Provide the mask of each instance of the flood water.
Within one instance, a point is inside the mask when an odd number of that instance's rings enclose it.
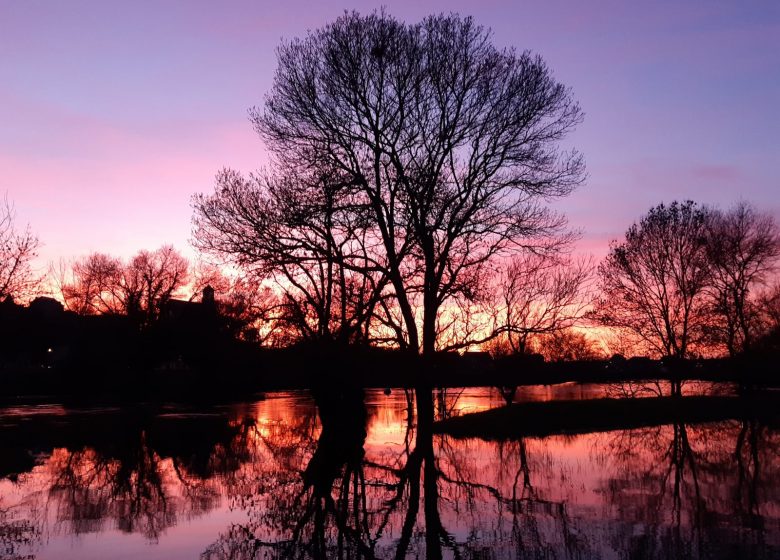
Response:
[[[436,433],[437,420],[505,405],[506,400],[537,401],[645,394],[632,388],[569,385],[520,389],[513,395],[491,388],[437,391],[417,395],[407,390],[269,393],[247,402],[227,405],[146,405],[92,408],[66,407],[58,403],[0,406],[0,558],[73,559],[129,558],[229,560],[274,558],[780,558],[780,439],[776,423],[743,418],[698,424],[673,424],[623,429],[596,433],[501,440],[456,438]]]

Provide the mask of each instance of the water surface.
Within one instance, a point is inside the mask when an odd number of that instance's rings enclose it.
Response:
[[[521,389],[513,394],[489,388],[437,391],[416,395],[411,391],[337,391],[270,393],[256,400],[228,405],[198,406],[177,404],[79,408],[53,403],[0,407],[0,558],[73,559],[135,558],[232,560],[270,558],[780,558],[780,438],[775,428],[753,419],[733,419],[697,425],[676,424],[580,435],[490,441],[433,435],[432,423],[441,418],[502,406],[508,401],[575,399],[632,393],[647,397],[655,390],[572,385]],[[733,388],[693,387],[690,392],[728,394]]]

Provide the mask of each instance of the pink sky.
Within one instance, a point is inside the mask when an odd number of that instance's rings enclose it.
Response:
[[[290,2],[28,2],[0,3],[0,190],[14,202],[19,221],[28,222],[44,244],[37,266],[44,269],[49,261],[101,251],[124,256],[170,242],[190,256],[190,195],[212,189],[214,173],[226,166],[248,172],[263,163],[264,149],[247,120],[247,108],[261,104],[275,70],[274,48],[282,37],[300,36],[352,8],[367,13],[380,3]],[[400,2],[388,3],[388,12],[412,22],[430,13],[454,10],[494,29],[496,45],[532,50],[544,56],[558,79],[572,88],[587,117],[570,141],[587,156],[589,180],[582,189],[557,205],[583,233],[579,250],[603,256],[608,243],[651,206],[660,202],[687,198],[722,206],[743,198],[780,218],[780,3],[774,2],[526,2]]]

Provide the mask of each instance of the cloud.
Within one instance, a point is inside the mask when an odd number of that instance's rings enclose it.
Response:
[[[739,167],[732,165],[706,164],[697,165],[691,166],[688,172],[690,176],[696,180],[728,182],[734,182],[744,180],[745,176]]]

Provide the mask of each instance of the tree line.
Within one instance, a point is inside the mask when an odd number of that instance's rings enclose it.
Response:
[[[623,241],[613,242],[608,255],[598,268],[600,293],[592,315],[599,324],[614,328],[657,354],[682,358],[724,350],[731,356],[750,350],[761,336],[778,328],[778,302],[780,298],[780,284],[770,288],[767,284],[774,280],[780,248],[780,234],[774,219],[742,201],[725,211],[688,201],[657,205],[627,230]]]
[[[249,342],[269,343],[273,330],[265,327],[278,302],[268,287],[251,284],[243,276],[228,275],[218,267],[200,260],[192,263],[172,246],[165,245],[153,251],[141,250],[127,260],[98,252],[50,267],[47,280],[50,289],[67,310],[83,316],[96,315],[126,316],[139,329],[153,327],[163,319],[173,300],[203,303],[207,289],[211,289],[216,296],[214,301],[215,309],[228,323],[234,335]]]
[[[592,327],[609,327],[626,353],[681,357],[724,354],[735,355],[748,351],[780,325],[780,289],[775,274],[780,254],[780,233],[772,217],[741,201],[726,211],[688,201],[657,205],[627,230],[623,241],[613,241],[608,256],[596,267],[590,259],[573,259],[560,244],[555,254],[520,253],[485,273],[478,301],[459,300],[447,311],[449,320],[441,344],[453,344],[478,336],[493,355],[541,353],[552,359],[592,359],[599,356],[598,339],[585,333]],[[387,345],[392,338],[382,317],[375,317],[359,297],[372,282],[353,273],[333,290],[330,311],[323,308],[314,295],[302,296],[301,282],[269,282],[268,269],[246,268],[236,275],[228,275],[217,266],[200,261],[191,263],[170,245],[151,251],[143,250],[126,260],[99,252],[51,267],[46,281],[67,310],[83,315],[111,314],[130,317],[141,328],[158,322],[172,298],[196,301],[208,285],[216,291],[220,312],[242,323],[240,337],[267,345],[283,346],[303,341],[314,342],[332,341],[332,332],[355,332],[348,342]],[[29,286],[35,284],[30,269],[24,271],[24,283],[10,277],[6,285]],[[376,307],[381,312],[398,312],[387,295]],[[312,258],[308,266],[321,273],[329,264]],[[332,267],[341,268],[342,260],[334,257]],[[363,320],[362,331],[350,331]],[[27,227],[22,235],[34,240]],[[16,254],[13,262],[20,262],[24,255]],[[351,301],[343,302],[345,292]]]

